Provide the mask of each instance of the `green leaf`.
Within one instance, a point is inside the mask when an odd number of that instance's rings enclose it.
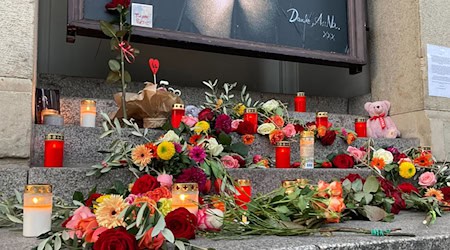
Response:
[[[108,62],[109,67],[111,71],[115,72],[119,72],[121,68],[120,65],[120,64],[117,60],[113,59],[110,59]]]
[[[366,205],[363,207],[367,218],[371,221],[380,221],[385,219],[385,218],[388,214],[386,211],[380,208],[375,206]]]
[[[48,238],[44,240],[38,245],[37,250],[44,250],[44,249],[47,244],[47,242],[51,239],[49,238]]]
[[[342,184],[342,185],[345,191],[346,190],[348,192],[351,190],[352,186],[352,184],[350,180],[346,179],[345,179]]]
[[[141,133],[137,131],[132,131],[132,134],[139,137],[143,137],[142,133]]]
[[[180,241],[181,240],[176,240],[175,242],[175,246],[180,250],[184,250],[186,249],[185,246],[184,242]]]
[[[166,224],[163,216],[160,216],[159,219],[152,232],[151,237],[155,237],[156,236],[161,232],[163,231],[166,226]]]
[[[121,124],[120,123],[118,119],[116,117],[114,120],[114,124],[117,132],[120,137],[122,134]]]
[[[299,210],[304,211],[307,207],[308,204],[307,203],[305,199],[305,196],[301,195],[300,197],[299,195],[299,200],[297,204],[297,206],[301,209]]]
[[[218,142],[223,145],[230,145],[232,141],[232,140],[231,136],[226,134],[223,132],[221,132],[218,137]]]
[[[53,250],[52,246],[48,244],[45,246],[45,250]]]
[[[119,38],[123,37],[129,32],[126,30],[120,30],[116,32],[116,36]]]
[[[364,199],[365,199],[366,204],[369,204],[373,199],[373,195],[369,193],[365,193]]]
[[[288,207],[283,205],[284,206],[279,206],[275,208],[275,209],[278,213],[287,214],[291,212]]]
[[[21,220],[18,218],[10,214],[6,214],[6,215],[10,221],[15,222],[13,223],[23,224],[22,220]]]
[[[169,229],[165,228],[164,228],[162,232],[162,234],[167,241],[171,243],[174,243],[175,242],[175,238],[173,234]]]
[[[139,210],[139,211],[137,215],[136,222],[136,226],[139,227],[141,225],[143,216],[145,211],[147,208],[147,203],[144,203],[140,209]]]
[[[374,176],[369,176],[366,180],[366,181],[363,188],[363,192],[367,194],[372,193],[374,193],[378,191],[380,185],[376,177]]]
[[[15,192],[16,199],[19,204],[22,204],[23,203],[22,198],[22,194],[16,190],[14,188],[14,194]]]
[[[62,239],[65,241],[69,240],[70,236],[68,232],[67,231],[63,231],[62,234]]]
[[[365,193],[363,192],[357,192],[354,197],[355,200],[359,202],[361,202],[365,195]]]
[[[386,172],[390,172],[391,171],[396,167],[398,166],[395,164],[389,164],[385,166],[384,169]]]
[[[106,82],[110,84],[114,83],[120,80],[121,78],[119,73],[118,72],[110,71],[106,79]]]
[[[130,73],[128,71],[124,71],[124,79],[126,83],[131,83],[132,79]]]
[[[84,197],[82,193],[78,191],[76,191],[75,193],[74,191],[73,198],[72,196],[73,200],[74,200],[78,201],[82,203],[84,203]]]
[[[363,186],[362,181],[361,179],[358,179],[352,183],[352,189],[356,192],[362,191]]]
[[[232,144],[231,143],[230,149],[231,147],[231,151],[245,157],[246,156],[248,155],[248,146],[241,142],[236,143]]]
[[[54,242],[54,248],[55,250],[59,250],[61,248],[62,244],[60,236],[56,236]]]
[[[101,20],[100,23],[100,25],[102,32],[107,36],[112,38],[117,36],[114,34],[116,33],[114,28],[112,24]]]

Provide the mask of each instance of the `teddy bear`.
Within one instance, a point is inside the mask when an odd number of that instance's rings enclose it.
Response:
[[[367,122],[367,136],[371,138],[396,138],[400,136],[400,132],[393,121],[388,115],[390,108],[390,102],[385,100],[386,101],[367,102],[364,106],[365,110],[369,113],[370,118]]]

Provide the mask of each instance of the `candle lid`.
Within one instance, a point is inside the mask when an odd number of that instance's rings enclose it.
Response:
[[[172,191],[181,191],[185,192],[194,191],[198,191],[198,184],[196,183],[174,183],[172,187]]]
[[[289,141],[279,141],[281,142],[277,142],[276,145],[278,147],[290,147],[290,145],[291,145]]]
[[[239,179],[235,181],[237,182],[239,186],[249,186],[251,185],[251,181],[248,179]]]
[[[297,186],[297,181],[293,180],[286,180],[282,181],[282,186],[283,188],[287,188]]]
[[[81,103],[83,105],[95,105],[96,103],[96,101],[94,100],[82,100]]]
[[[430,146],[419,146],[418,149],[422,151],[431,151],[432,149],[432,147]]]
[[[328,117],[328,112],[317,112],[316,115],[316,117]]]
[[[175,103],[174,105],[173,103],[173,109],[176,110],[183,110],[185,108],[184,105],[184,104]]]
[[[246,108],[245,111],[245,113],[257,113],[257,109],[255,108]]]
[[[45,116],[45,115],[58,114],[59,114],[59,111],[54,109],[45,109],[41,111],[41,114]]]
[[[25,186],[24,193],[36,194],[41,193],[52,193],[52,186],[48,184],[31,184]]]
[[[305,92],[297,92],[297,96],[300,97],[304,97],[305,96]]]
[[[301,133],[301,137],[314,137],[314,131],[304,130],[306,131],[302,131]]]
[[[48,134],[46,135],[45,140],[58,140],[62,141],[64,140],[64,136],[61,134],[53,133]]]
[[[355,119],[355,122],[365,122],[368,120],[364,117],[359,117]]]
[[[52,113],[50,114],[45,114],[44,119],[44,121],[46,117],[61,117],[62,119],[62,115],[61,115],[57,113],[56,114]]]

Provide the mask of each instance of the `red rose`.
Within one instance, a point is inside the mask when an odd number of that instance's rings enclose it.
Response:
[[[405,193],[408,193],[409,194],[414,191],[414,192],[419,193],[419,191],[415,186],[410,183],[404,182],[406,183],[402,183],[398,185],[398,189]]]
[[[252,123],[247,121],[242,121],[244,122],[240,122],[237,129],[236,128],[236,132],[242,135],[249,134],[255,134],[256,132]]]
[[[239,155],[231,155],[233,158],[239,162],[240,167],[245,167],[246,163],[246,161]]]
[[[346,154],[341,154],[336,156],[335,156],[332,161],[332,162],[335,167],[344,169],[345,168],[351,168],[354,166],[354,162],[353,157],[350,156]]]
[[[128,233],[125,228],[121,227],[117,228],[109,229],[100,234],[98,240],[94,243],[93,250],[107,250],[111,249],[130,250],[138,250],[138,245],[135,236]]]
[[[199,112],[198,117],[199,121],[212,121],[214,118],[214,114],[212,110],[213,109],[207,108],[206,108]]]
[[[102,196],[101,194],[97,193],[93,193],[93,195],[92,193],[86,201],[85,199],[85,206],[90,207],[92,207],[93,203],[93,201]]]
[[[323,137],[321,138],[320,139],[321,144],[325,146],[332,145],[334,142],[336,138],[336,132],[334,131],[327,130],[327,131]]]
[[[365,181],[364,177],[363,179],[359,174],[350,174],[348,175],[342,179],[341,178],[341,182],[345,181],[347,179],[351,182],[353,183],[354,182],[359,179],[362,181],[363,184]]]
[[[149,191],[152,191],[160,186],[160,185],[156,178],[148,174],[142,176],[138,179],[136,181],[133,185],[131,192],[132,194],[136,194],[136,195],[145,193]]]
[[[449,202],[450,202],[450,187],[444,187],[439,190],[444,194],[444,201]]]
[[[323,162],[321,165],[321,167],[326,168],[332,168],[333,164],[331,162],[327,161]]]
[[[195,238],[195,233],[197,226],[197,220],[196,216],[189,212],[186,208],[180,207],[170,212],[165,218],[166,223],[166,227],[171,230],[175,237],[176,238],[180,239],[180,238],[189,240]]]
[[[305,127],[302,125],[298,124],[294,124],[294,128],[295,128],[297,134],[299,134],[305,130]]]
[[[118,5],[119,5],[126,9],[127,8],[128,8],[130,4],[130,0],[112,0],[112,2],[106,4],[105,7],[107,9],[114,9],[118,7]]]
[[[393,204],[390,212],[394,214],[398,214],[400,211],[405,209],[406,207],[406,203],[404,199],[403,200],[402,195],[400,192],[396,191],[394,192],[393,192],[391,197],[394,199],[394,204]]]

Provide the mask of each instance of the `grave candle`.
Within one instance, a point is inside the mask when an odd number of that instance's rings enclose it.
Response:
[[[64,136],[60,134],[48,134],[45,139],[44,160],[44,167],[62,167],[63,165],[64,143]]]
[[[181,121],[182,118],[185,114],[185,109],[183,104],[174,104],[172,109],[171,122],[173,128],[179,128]]]
[[[303,131],[300,136],[300,154],[301,168],[309,169],[313,169],[314,167],[314,132],[312,131]]]
[[[95,127],[96,115],[96,102],[93,100],[83,100],[81,101],[80,114],[80,126],[85,127]]]
[[[306,112],[306,99],[305,92],[297,92],[297,95],[294,100],[295,106],[295,111],[298,112]]]
[[[366,118],[360,117],[356,119],[355,120],[355,125],[354,123],[355,131],[358,137],[367,137],[367,127],[366,122],[367,122]]]
[[[250,202],[251,198],[252,187],[251,186],[251,181],[247,179],[240,179],[236,180],[236,185],[235,187],[238,193],[234,194],[234,198],[237,205],[246,210],[247,210],[247,203]]]
[[[316,127],[318,128],[322,126],[328,127],[328,113],[326,112],[317,112],[316,115]]]
[[[43,122],[45,125],[62,126],[64,125],[64,120],[62,116],[58,114],[47,114],[49,115],[45,115],[44,118]]]
[[[290,143],[287,141],[281,141],[277,143],[275,150],[276,152],[275,151],[276,168],[290,168],[290,154],[291,156]]]
[[[23,204],[23,237],[36,237],[51,230],[52,204],[52,189],[51,185],[41,184],[37,184],[33,185],[25,185]]]
[[[184,207],[190,212],[195,215],[197,215],[198,209],[198,195],[199,197],[198,184],[196,183],[175,183],[172,187],[172,211],[180,207]]]
[[[44,120],[45,116],[50,115],[58,115],[59,113],[59,111],[54,109],[45,109],[41,111],[41,121],[39,122],[43,124],[45,119]]]
[[[244,121],[246,121],[252,124],[253,126],[253,134],[257,132],[258,122],[258,116],[257,109],[255,108],[246,108],[244,115]]]

